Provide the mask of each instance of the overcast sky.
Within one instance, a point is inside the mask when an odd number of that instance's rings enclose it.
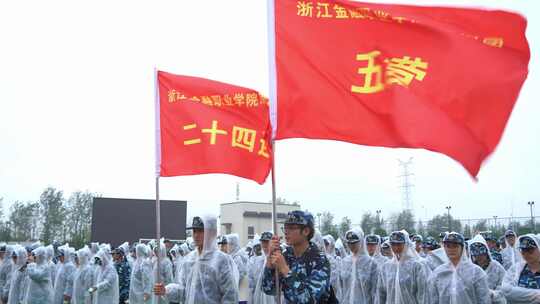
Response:
[[[16,200],[36,200],[45,187],[54,186],[68,193],[78,190],[89,190],[109,197],[154,198],[154,100],[153,67],[173,73],[203,77],[252,88],[268,94],[266,0],[226,1],[195,1],[3,1],[0,5],[0,194],[8,204]],[[417,1],[392,1],[413,4],[478,6],[509,9],[524,14],[529,20],[527,35],[531,50],[530,71],[498,149],[482,167],[477,184],[460,165],[444,155],[420,150],[375,148],[338,142],[297,139],[278,142],[276,149],[276,172],[278,196],[294,201],[313,212],[332,211],[338,218],[348,216],[358,223],[363,212],[381,209],[384,215],[399,211],[402,207],[398,176],[400,172],[397,159],[414,158],[413,201],[417,216],[424,218],[445,212],[444,207],[450,203],[452,214],[460,218],[529,216],[527,201],[535,199],[540,207],[540,146],[539,63],[536,55],[540,44],[540,2],[517,0],[499,1]],[[161,198],[188,200],[188,216],[206,211],[219,213],[219,203],[235,201],[236,183],[240,182],[240,200],[267,201],[271,199],[270,178],[263,187],[251,181],[224,175],[185,176],[161,180]]]

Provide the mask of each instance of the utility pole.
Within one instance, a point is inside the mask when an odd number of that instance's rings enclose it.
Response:
[[[499,216],[493,216],[494,220],[494,224],[495,230],[493,233],[495,234],[496,233],[498,228],[497,227],[497,217]]]
[[[528,204],[530,206],[531,220],[531,226],[533,233],[535,233],[536,235],[536,230],[534,217],[533,212],[533,207],[535,202],[533,201],[529,201]]]
[[[322,215],[321,213],[317,213],[318,221],[318,228],[320,232],[321,230],[321,215]]]
[[[451,222],[450,213],[451,206],[449,205],[445,207],[447,209],[448,221],[448,226],[449,232],[452,232]]]

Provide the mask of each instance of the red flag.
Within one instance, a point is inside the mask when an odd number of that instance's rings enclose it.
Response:
[[[506,11],[376,4],[347,1],[289,1],[275,1],[275,41],[277,112],[276,139],[295,138],[331,139],[372,146],[422,148],[446,154],[461,163],[471,175],[476,176],[482,161],[496,148],[528,71],[529,49],[525,35],[526,21],[522,16]]]
[[[158,148],[158,176],[171,176],[213,173],[225,173],[251,179],[261,184],[265,181],[271,166],[271,153],[270,140],[271,130],[268,112],[268,100],[254,90],[201,78],[175,75],[159,71],[157,77],[159,87]]]

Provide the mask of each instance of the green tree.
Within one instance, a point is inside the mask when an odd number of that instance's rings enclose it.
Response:
[[[92,206],[94,194],[93,193],[77,191],[73,193],[66,202],[65,212],[66,210],[66,223],[68,224],[63,226],[68,228],[70,243],[77,247],[81,247],[90,241],[90,237],[92,216]]]
[[[16,200],[11,207],[9,223],[10,222],[12,233],[12,239],[16,241],[30,241],[32,238],[32,232],[36,225],[35,221],[35,212],[38,208],[38,204],[30,202],[25,203]]]
[[[410,210],[403,210],[403,211],[397,214],[392,215],[391,217],[391,221],[393,224],[393,230],[395,231],[404,229],[405,230],[410,234],[416,233],[414,216]]]
[[[370,212],[367,212],[362,215],[361,223],[361,227],[363,231],[366,235],[369,234],[374,233],[374,232],[376,228],[377,221],[376,217],[371,214]]]
[[[344,217],[339,225],[339,232],[340,236],[344,236],[346,232],[350,230],[351,228],[352,222],[348,217]]]
[[[488,229],[487,225],[487,221],[488,220],[484,219],[477,222],[477,223],[473,225],[473,232],[475,235],[480,232],[487,231]]]
[[[330,212],[323,212],[321,218],[321,233],[323,236],[328,234],[332,235],[336,241],[339,235],[338,230],[335,224],[333,223],[334,217]]]
[[[373,232],[375,234],[376,234],[380,236],[384,236],[388,234],[387,232],[384,228],[384,219],[379,215],[381,214],[377,214],[375,217],[375,228]]]
[[[449,218],[447,214],[437,215],[433,217],[429,222],[428,220],[427,229],[427,234],[437,239],[441,232],[445,232],[450,230],[449,223]],[[461,221],[454,219],[450,214],[450,222],[451,230],[458,232],[462,232]]]
[[[52,187],[49,187],[44,190],[40,196],[39,204],[41,217],[43,220],[42,240],[47,244],[52,243],[56,239],[64,241],[66,236],[66,230],[63,226],[65,213],[63,192]]]

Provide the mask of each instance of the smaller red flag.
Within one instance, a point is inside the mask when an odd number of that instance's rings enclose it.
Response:
[[[265,181],[271,167],[271,128],[269,118],[268,99],[254,90],[206,79],[172,74],[158,70],[157,75],[158,92],[157,105],[159,112],[157,124],[157,176],[173,176],[215,173],[224,173],[251,179],[261,184]]]

